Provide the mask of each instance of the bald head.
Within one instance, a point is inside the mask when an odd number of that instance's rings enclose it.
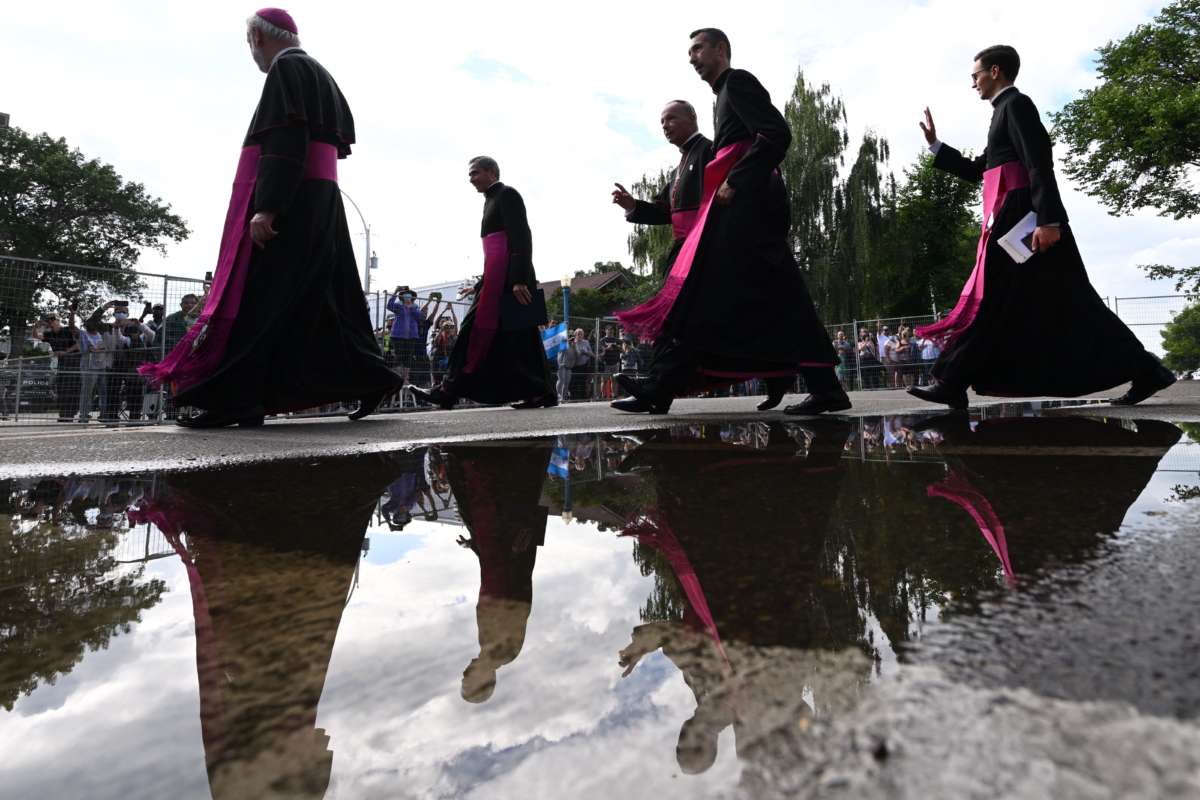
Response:
[[[697,115],[694,107],[689,102],[681,100],[672,100],[664,108],[660,118],[660,122],[664,135],[669,142],[677,147],[681,147],[698,129]]]

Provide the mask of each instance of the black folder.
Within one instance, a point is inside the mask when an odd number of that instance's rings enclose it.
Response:
[[[511,291],[506,291],[502,296],[500,307],[500,329],[505,331],[535,328],[540,325],[547,325],[548,319],[544,291],[536,288],[532,293],[532,298],[530,304],[520,304]]]

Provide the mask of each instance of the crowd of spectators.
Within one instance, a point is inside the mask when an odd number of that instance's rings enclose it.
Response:
[[[169,349],[180,339],[198,315],[199,301],[195,295],[184,296],[180,311],[167,317],[162,306],[146,302],[139,317],[132,316],[128,300],[109,300],[84,318],[71,306],[61,318],[56,312],[48,314],[31,327],[22,345],[8,344],[16,356],[6,353],[0,365],[0,420],[19,412],[37,414],[56,412],[58,422],[91,422],[93,411],[99,411],[98,421],[107,424],[158,418],[160,393],[150,388],[136,370],[142,364],[160,359],[164,346]]]
[[[860,327],[855,341],[851,342],[843,329],[836,330],[832,343],[839,360],[835,369],[846,390],[887,388],[900,389],[930,382],[930,371],[941,350],[938,342],[930,338],[917,336],[910,325],[902,322],[893,333],[888,323],[878,323],[873,334],[868,327]]]
[[[17,412],[44,415],[56,411],[58,422],[91,422],[95,411],[103,424],[174,417],[176,410],[168,394],[151,388],[136,371],[141,364],[157,360],[176,346],[201,314],[203,297],[186,293],[170,315],[162,306],[146,302],[139,317],[131,316],[129,301],[110,300],[85,318],[70,307],[63,315],[49,314],[32,327],[23,347],[10,348],[23,355],[19,371],[13,358],[0,361],[0,421]],[[442,381],[458,334],[460,310],[436,291],[422,299],[409,287],[401,284],[387,297],[387,315],[375,333],[387,362],[409,384],[427,388]],[[931,366],[941,352],[936,341],[916,336],[911,326],[902,321],[894,329],[883,321],[857,329],[838,328],[831,339],[838,359],[836,371],[846,390],[900,388],[929,383]],[[624,394],[613,379],[616,374],[641,375],[651,362],[652,349],[611,322],[573,319],[580,326],[568,331],[567,344],[550,357],[560,401],[612,400]],[[752,380],[706,392],[711,396],[751,396],[765,392],[761,382]],[[397,408],[413,404],[403,394],[391,404]],[[545,328],[552,330],[559,324],[552,319]]]

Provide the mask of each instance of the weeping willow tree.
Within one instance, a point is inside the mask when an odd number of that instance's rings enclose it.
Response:
[[[802,70],[797,72],[794,88],[783,112],[792,134],[792,144],[780,168],[788,191],[790,210],[789,230],[795,255],[809,281],[814,300],[819,308],[826,309],[835,290],[836,278],[833,273],[832,242],[837,207],[839,172],[844,163],[844,152],[849,143],[846,111],[842,100],[834,95],[828,83],[816,86],[807,83]]]
[[[847,178],[837,189],[838,203],[832,240],[834,255],[832,261],[833,273],[827,287],[827,299],[822,310],[828,322],[839,322],[879,314],[885,310],[893,288],[890,279],[895,270],[897,255],[895,236],[896,183],[894,177],[887,169],[890,153],[887,141],[868,131],[864,136]]]
[[[673,227],[666,225],[635,225],[633,231],[626,239],[634,268],[644,274],[650,274],[661,280],[665,276],[667,267],[666,260],[673,243]],[[670,172],[661,169],[656,175],[645,175],[632,185],[631,193],[640,200],[651,202],[670,181]]]

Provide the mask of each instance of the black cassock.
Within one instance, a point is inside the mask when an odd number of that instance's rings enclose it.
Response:
[[[671,268],[687,234],[694,223],[702,202],[704,169],[713,156],[712,142],[697,131],[680,149],[682,155],[680,163],[670,174],[669,179],[652,202],[637,200],[634,208],[625,214],[628,222],[645,225],[674,225],[674,242],[663,263],[654,267],[660,274],[665,275]]]
[[[995,212],[992,231],[984,256],[984,296],[972,324],[949,344],[932,368],[933,376],[955,387],[973,387],[977,393],[1006,396],[1076,396],[1109,389],[1155,370],[1159,364],[1122,321],[1106,306],[1089,282],[1054,176],[1051,140],[1031,99],[1013,88],[994,98],[994,110],[985,153],[971,160],[943,143],[935,155],[934,166],[969,181],[980,182],[986,171],[1016,161],[1028,172],[1028,186],[1010,190],[1002,206]],[[999,244],[999,239],[1031,211],[1036,212],[1038,225],[1060,224],[1062,237],[1054,247],[1017,265]]]
[[[461,517],[471,536],[464,542],[479,558],[481,579],[476,612],[480,652],[463,673],[462,697],[470,702],[484,702],[494,692],[498,669],[516,660],[523,646],[532,603],[532,577],[539,547],[544,544],[548,510],[540,501],[551,453],[549,442],[525,441],[502,447],[447,447],[447,476]]]
[[[283,54],[270,68],[243,146],[261,147],[249,217],[258,211],[275,212],[278,235],[262,249],[253,247],[238,312],[222,359],[214,371],[179,394],[178,403],[210,410],[256,413],[296,410],[365,396],[400,386],[399,377],[387,368],[374,337],[337,183],[331,179],[306,177],[306,158],[316,142],[335,146],[338,158],[347,157],[355,140],[352,114],[334,79],[316,60],[297,48]]]
[[[443,386],[445,391],[458,398],[467,398],[483,404],[495,404],[539,398],[554,392],[549,366],[539,329],[535,326],[512,330],[485,330],[480,321],[490,310],[492,320],[499,320],[498,309],[486,307],[492,303],[498,303],[501,295],[511,293],[514,285],[523,284],[533,293],[538,285],[531,257],[532,239],[523,200],[515,188],[497,182],[486,190],[480,236],[486,241],[490,236],[502,234],[507,241],[507,250],[498,257],[507,260],[489,274],[486,262],[484,276],[476,285],[473,304],[463,319],[459,335],[449,358],[448,374]],[[503,280],[502,290],[488,292],[488,285],[495,277]]]
[[[748,141],[748,149],[725,179],[737,192],[729,206],[711,205],[693,265],[663,327],[662,335],[675,345],[658,346],[651,372],[660,393],[680,394],[695,381],[695,371],[708,376],[737,378],[802,373],[810,391],[827,392],[838,387],[831,367],[836,361],[830,338],[818,316],[787,239],[789,208],[785,186],[777,170],[792,140],[785,117],[772,105],[768,92],[750,72],[730,68],[716,82],[714,152]]]

